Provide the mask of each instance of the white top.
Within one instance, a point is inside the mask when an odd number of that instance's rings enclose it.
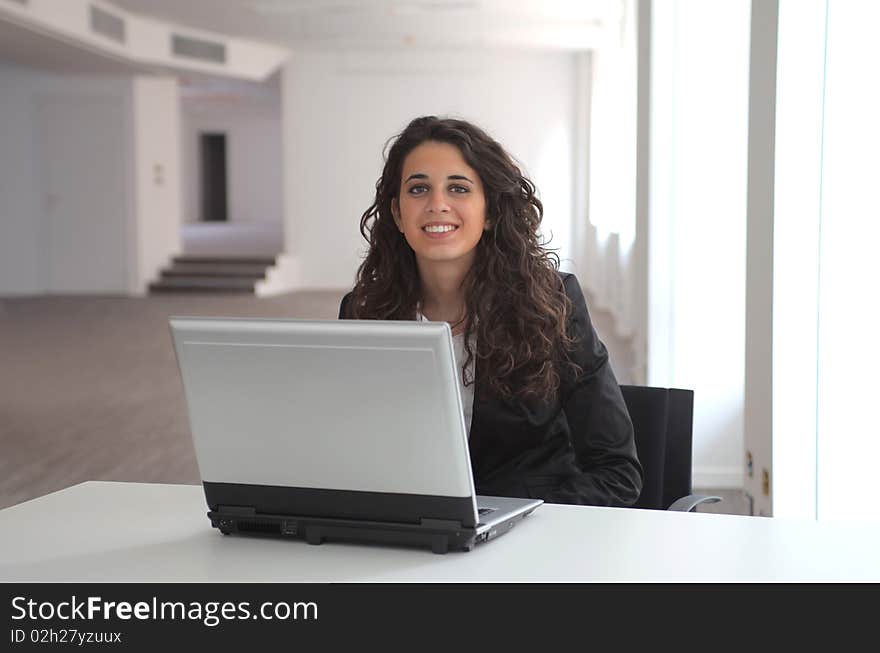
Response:
[[[429,549],[332,542],[313,547],[300,540],[221,535],[207,520],[204,492],[200,486],[105,482],[88,482],[0,511],[0,582],[387,582],[653,582],[880,581],[880,524],[843,524],[715,514],[544,504],[506,534],[467,553],[432,554]],[[52,532],[51,525],[63,526],[63,538]]]
[[[462,367],[467,355],[464,348],[464,333],[453,336],[453,348],[465,422],[466,432],[469,436],[472,418],[474,395],[474,384],[465,387],[461,374]],[[468,367],[468,378],[475,379],[475,360],[472,360]],[[431,321],[418,311],[417,316],[418,321]],[[471,338],[471,345],[472,351],[475,350],[475,343],[473,338]]]

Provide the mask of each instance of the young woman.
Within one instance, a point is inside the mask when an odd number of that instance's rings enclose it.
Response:
[[[542,248],[537,232],[544,212],[533,186],[501,146],[480,129],[466,121],[429,116],[414,119],[392,144],[376,188],[375,200],[362,216],[360,231],[370,246],[353,288],[342,300],[339,318],[446,321],[452,326],[476,490],[481,495],[529,497],[557,503],[626,506],[636,502],[642,487],[642,470],[636,455],[632,425],[605,348],[594,332],[578,280],[573,275],[558,272],[558,256]]]

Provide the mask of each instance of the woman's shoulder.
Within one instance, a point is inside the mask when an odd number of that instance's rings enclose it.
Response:
[[[352,296],[353,291],[348,291],[342,298],[340,302],[339,310],[338,319],[346,319],[347,317],[348,305]]]
[[[562,283],[564,291],[568,298],[577,304],[584,303],[584,297],[582,288],[578,279],[574,273],[559,271],[557,269],[557,273]]]
[[[569,283],[573,282],[577,283],[577,278],[573,273],[556,270],[557,274],[561,281],[562,281],[563,285],[567,287]]]
[[[580,282],[576,275],[573,273],[557,271],[563,286],[564,292],[571,304],[571,311],[568,318],[569,324],[573,325],[576,330],[589,332],[592,331],[592,324],[586,298]]]

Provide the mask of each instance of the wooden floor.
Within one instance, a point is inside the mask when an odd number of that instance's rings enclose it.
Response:
[[[167,322],[171,315],[335,318],[343,289],[335,292],[303,292],[272,298],[197,295],[136,297],[37,297],[0,299],[0,509],[88,480],[110,480],[179,483],[200,482],[187,419],[185,403]],[[609,348],[612,364],[622,384],[628,382],[628,347],[610,336],[608,317],[596,312],[593,317],[598,332]],[[728,492],[728,500],[710,510],[744,514],[739,492]]]

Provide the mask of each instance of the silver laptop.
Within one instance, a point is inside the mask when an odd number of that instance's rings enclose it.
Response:
[[[171,317],[170,324],[187,403],[192,435],[212,525],[225,534],[258,532],[302,538],[315,545],[326,540],[382,542],[430,546],[438,554],[453,549],[466,550],[506,532],[543,502],[539,500],[475,496],[451,333],[447,323],[359,320],[297,320]]]

